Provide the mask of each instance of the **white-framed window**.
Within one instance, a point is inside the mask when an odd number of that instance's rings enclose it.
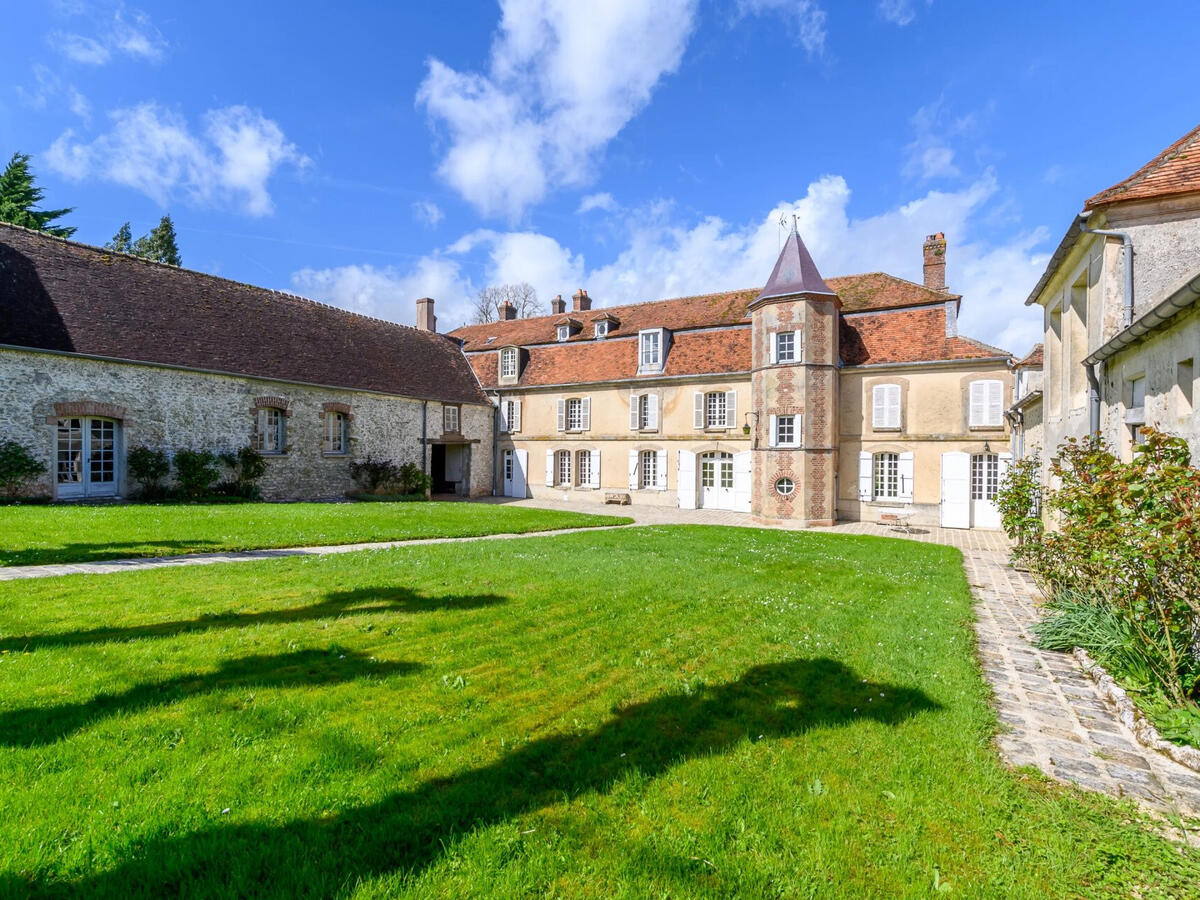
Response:
[[[561,450],[556,452],[555,456],[556,472],[556,483],[560,486],[571,486],[572,455],[570,450]]]
[[[596,321],[594,328],[594,335],[597,339],[606,337],[609,331],[609,322],[606,320]]]
[[[503,477],[506,482],[512,482],[514,474],[514,459],[515,453],[511,450],[505,450],[503,454]]]
[[[252,444],[255,449],[264,454],[282,454],[286,452],[287,442],[286,410],[276,407],[261,407],[256,410],[255,426]]]
[[[998,380],[982,380],[971,382],[969,389],[969,427],[1001,427],[1003,423],[1003,383]]]
[[[577,486],[584,487],[588,487],[592,482],[592,451],[588,450],[580,450],[576,452],[576,471],[575,482]]]
[[[1143,410],[1145,405],[1146,380],[1144,375],[1139,375],[1129,380],[1129,386],[1128,390],[1130,398],[1129,406],[1131,410]]]
[[[460,430],[460,408],[456,405],[445,405],[443,408],[443,432],[448,433],[457,434]]]
[[[557,431],[577,432],[590,430],[590,397],[558,399],[557,404]]]
[[[499,363],[500,369],[499,373],[501,378],[515,378],[518,374],[518,350],[514,347],[508,347],[500,350]]]
[[[780,477],[775,483],[775,491],[782,496],[789,496],[793,494],[795,489],[795,485],[793,479],[786,477]]]
[[[655,489],[658,485],[658,453],[654,450],[644,450],[640,452],[639,463],[640,477],[639,486],[643,489]]]
[[[872,388],[872,429],[877,430],[899,430],[901,426],[901,388],[899,384],[878,384]]]
[[[567,400],[566,407],[566,430],[571,431],[577,431],[582,430],[583,421],[582,402],[581,398],[572,398]]]
[[[797,434],[797,415],[780,415],[773,417],[774,429],[771,443],[775,446],[786,447],[798,445]]]
[[[501,427],[503,432],[510,433],[520,432],[521,428],[521,408],[522,404],[520,400],[510,399],[504,399],[501,405]]]
[[[557,340],[560,342],[564,342],[570,339],[571,333],[570,325],[562,324],[557,326]]]
[[[659,396],[655,393],[646,393],[644,394],[632,394],[630,401],[630,426],[632,431],[656,431],[659,426]]]
[[[990,453],[984,453],[971,455],[971,500],[994,500],[998,492],[999,474],[999,455]]]
[[[696,391],[694,395],[694,428],[698,430],[728,428],[735,427],[737,416],[737,397],[735,391],[714,391],[706,392]]]
[[[874,453],[874,475],[873,494],[876,499],[895,499],[900,497],[900,477],[899,454],[890,452]]]
[[[778,364],[792,363],[796,361],[796,337],[795,332],[775,332],[774,339],[774,362]]]
[[[663,329],[655,329],[639,332],[639,371],[660,371],[663,367],[663,350],[664,336]]]
[[[325,452],[329,454],[344,454],[348,452],[348,418],[342,411],[325,411]]]

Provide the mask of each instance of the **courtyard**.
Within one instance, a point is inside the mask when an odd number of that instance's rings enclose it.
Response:
[[[959,550],[931,543],[860,535],[650,523],[610,530],[369,550],[317,556],[0,583],[0,778],[0,894],[15,896],[864,896],[1185,896],[1200,879],[1200,857],[1128,802],[1078,790],[1001,762],[992,739],[1000,728],[976,655],[971,595]],[[562,511],[523,510],[558,528]],[[431,509],[483,510],[479,504],[428,504]]]

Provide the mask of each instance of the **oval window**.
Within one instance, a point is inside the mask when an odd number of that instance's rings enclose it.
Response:
[[[789,496],[795,491],[795,485],[793,480],[789,478],[784,477],[777,480],[775,484],[775,489],[777,493],[783,496]]]

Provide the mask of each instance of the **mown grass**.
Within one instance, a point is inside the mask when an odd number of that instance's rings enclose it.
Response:
[[[207,505],[181,504],[101,506],[46,506],[0,507],[0,566],[29,565],[232,550],[238,550],[509,533],[630,523],[631,519],[510,506],[452,502],[360,504],[315,503]]]
[[[906,541],[693,526],[647,528],[104,576],[71,577],[0,586],[0,895],[108,897],[925,897],[948,890],[958,897],[1182,897],[1200,884],[1200,856],[1162,839],[1126,807],[1002,768],[989,741],[995,722],[972,652],[969,595],[956,550]]]

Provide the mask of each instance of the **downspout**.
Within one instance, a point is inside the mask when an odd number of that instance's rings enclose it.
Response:
[[[1101,400],[1099,378],[1097,372],[1097,363],[1090,363],[1085,365],[1085,370],[1089,386],[1089,430],[1092,435],[1100,435]]]
[[[493,496],[500,496],[501,492],[500,450],[498,439],[500,432],[501,398],[499,392],[494,396],[495,404],[493,411],[493,431],[492,435],[493,457]]]

